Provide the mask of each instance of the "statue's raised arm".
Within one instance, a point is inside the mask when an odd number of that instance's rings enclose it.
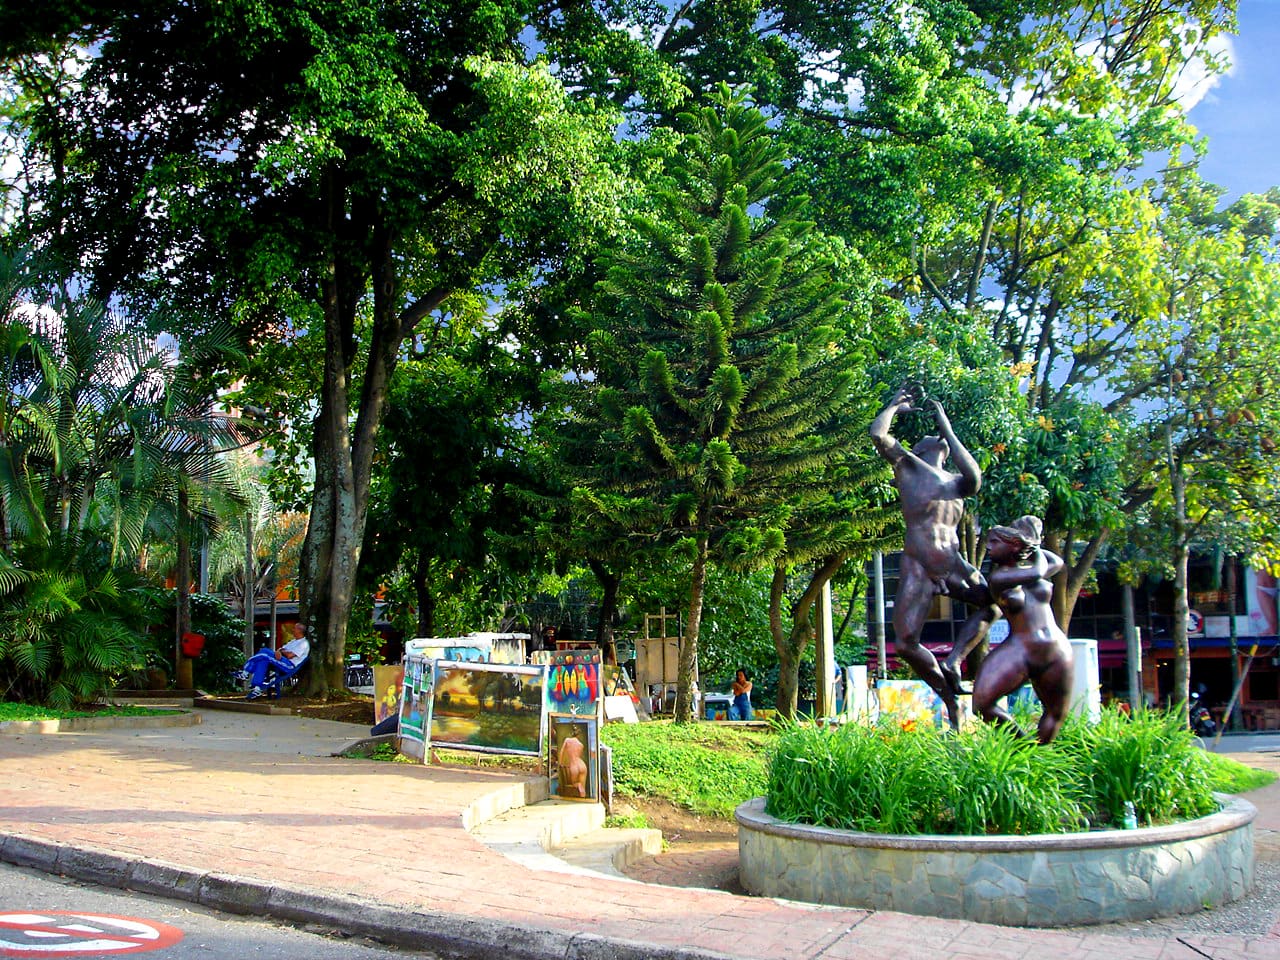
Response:
[[[898,461],[907,456],[907,452],[890,432],[893,421],[899,413],[911,412],[915,409],[912,403],[912,392],[908,386],[902,385],[888,404],[873,421],[870,427],[870,433],[873,443],[880,455],[891,463],[897,465]]]
[[[981,470],[976,460],[957,437],[941,403],[936,400],[930,400],[939,434],[947,443],[950,449],[950,457],[958,472],[960,479],[957,492],[962,496],[972,496],[980,490],[982,478]]]

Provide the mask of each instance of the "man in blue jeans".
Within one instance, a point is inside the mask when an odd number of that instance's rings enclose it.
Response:
[[[262,686],[270,669],[275,668],[288,673],[293,673],[309,654],[309,641],[305,638],[305,627],[299,622],[294,625],[295,638],[274,652],[268,647],[264,647],[251,657],[237,674],[237,678],[248,680],[252,688],[245,699],[255,699],[263,695]]]

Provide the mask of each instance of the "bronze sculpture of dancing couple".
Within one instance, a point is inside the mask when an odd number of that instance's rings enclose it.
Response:
[[[951,727],[957,727],[961,661],[982,641],[993,622],[1003,615],[1010,624],[1008,637],[985,658],[973,681],[973,709],[986,721],[1017,726],[999,699],[1029,681],[1044,707],[1037,733],[1040,743],[1049,743],[1056,735],[1071,701],[1073,666],[1071,645],[1052,615],[1052,577],[1062,568],[1063,560],[1041,546],[1041,521],[1029,515],[987,532],[987,552],[993,565],[987,578],[961,555],[958,531],[966,497],[978,493],[982,478],[977,461],[956,437],[941,403],[930,401],[939,435],[924,437],[908,451],[890,433],[895,416],[916,410],[917,391],[904,385],[872,423],[870,433],[878,452],[892,464],[906,525],[893,618],[896,653],[939,695],[946,707]],[[919,641],[934,596],[946,595],[974,607],[943,664]],[[943,467],[950,456],[958,472],[950,472]]]

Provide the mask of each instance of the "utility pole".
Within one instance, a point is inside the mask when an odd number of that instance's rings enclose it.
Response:
[[[877,671],[880,679],[887,679],[886,629],[883,553],[877,549],[874,554],[873,576],[874,592],[874,617],[873,626],[877,649]]]

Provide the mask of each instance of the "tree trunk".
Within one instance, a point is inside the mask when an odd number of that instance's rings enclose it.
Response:
[[[190,631],[190,573],[191,561],[188,500],[187,492],[180,479],[177,508],[177,556],[175,577],[177,594],[175,622],[175,688],[186,690],[194,689],[193,662],[183,654],[181,641],[184,633]]]
[[[708,558],[708,534],[701,529],[697,534],[695,553],[691,579],[688,615],[680,647],[675,710],[676,723],[689,723],[694,721],[696,708],[694,689],[697,679],[697,644],[704,599]]]
[[[1189,541],[1186,508],[1185,478],[1181,461],[1174,448],[1170,427],[1166,426],[1167,455],[1173,504],[1172,533],[1173,537],[1175,578],[1172,633],[1174,653],[1173,687],[1170,693],[1170,705],[1178,711],[1184,722],[1188,721],[1189,693],[1189,656],[1188,617],[1189,613],[1188,580]]]
[[[1238,636],[1236,617],[1237,598],[1239,590],[1237,571],[1237,558],[1234,553],[1227,556],[1227,585],[1229,624],[1229,650],[1231,677],[1231,690],[1236,691],[1240,685],[1240,670]],[[1241,726],[1237,711],[1232,710],[1232,716],[1224,717],[1224,724],[1233,730],[1239,730]]]
[[[798,686],[799,656],[793,650],[788,637],[784,633],[782,618],[782,604],[785,597],[786,575],[785,566],[775,565],[770,587],[769,614],[769,627],[779,661],[779,674],[775,707],[780,717],[787,719],[794,717],[798,706]]]
[[[599,560],[589,560],[589,566],[601,587],[602,595],[597,622],[597,642],[603,653],[604,663],[616,665],[618,661],[614,630],[614,623],[620,587],[620,577],[609,571]]]
[[[1189,689],[1189,649],[1188,626],[1189,605],[1188,600],[1188,569],[1189,547],[1184,543],[1179,543],[1175,548],[1175,583],[1172,630],[1174,653],[1173,686],[1169,703],[1176,708],[1184,721],[1188,719]]]
[[[787,644],[783,644],[778,650],[779,660],[779,673],[775,706],[779,717],[788,720],[795,717],[798,707],[798,689],[799,657],[795,655]]]
[[[392,236],[381,232],[372,240],[370,260],[364,264],[334,254],[321,284],[325,332],[325,358],[320,411],[315,424],[317,474],[302,578],[303,607],[313,627],[313,666],[307,688],[308,694],[326,696],[330,688],[342,689],[345,646],[364,534],[375,444],[400,346],[426,316],[439,307],[450,290],[437,287],[397,313],[395,300],[400,294]],[[352,368],[356,359],[355,314],[366,287],[365,279],[372,279],[373,321],[364,370],[359,379],[361,391],[352,424]],[[346,217],[334,176],[329,183],[335,194],[330,211],[330,227],[339,230]]]
[[[430,559],[425,549],[420,549],[416,560],[413,581],[417,606],[417,637],[434,637],[434,615],[436,607],[436,599],[428,578]]]
[[[254,620],[256,593],[256,570],[254,540],[254,521],[252,507],[248,507],[244,519],[244,527],[245,551],[243,557],[242,573],[244,584],[243,612],[245,621],[244,654],[246,659],[254,654]]]
[[[792,611],[792,624],[789,631],[783,631],[782,607],[786,593],[786,566],[775,566],[771,583],[769,614],[770,630],[779,659],[779,676],[776,708],[781,716],[788,719],[794,717],[798,708],[799,667],[802,657],[814,635],[812,613],[825,585],[839,570],[847,555],[843,553],[826,558],[816,567],[804,591]]]
[[[1044,546],[1064,559],[1064,567],[1053,579],[1054,586],[1051,604],[1057,623],[1066,634],[1080,594],[1091,570],[1102,548],[1108,540],[1111,530],[1104,528],[1091,539],[1077,558],[1074,554],[1073,531],[1053,531],[1045,534]]]
[[[329,422],[327,392],[323,389],[319,412],[313,430],[313,457],[315,465],[315,476],[309,520],[299,563],[299,614],[312,643],[314,663],[321,663],[321,651],[327,642],[329,564],[332,545],[333,512],[332,505],[332,446],[328,431]],[[309,696],[327,691],[327,680],[322,669],[308,671],[306,692]]]

